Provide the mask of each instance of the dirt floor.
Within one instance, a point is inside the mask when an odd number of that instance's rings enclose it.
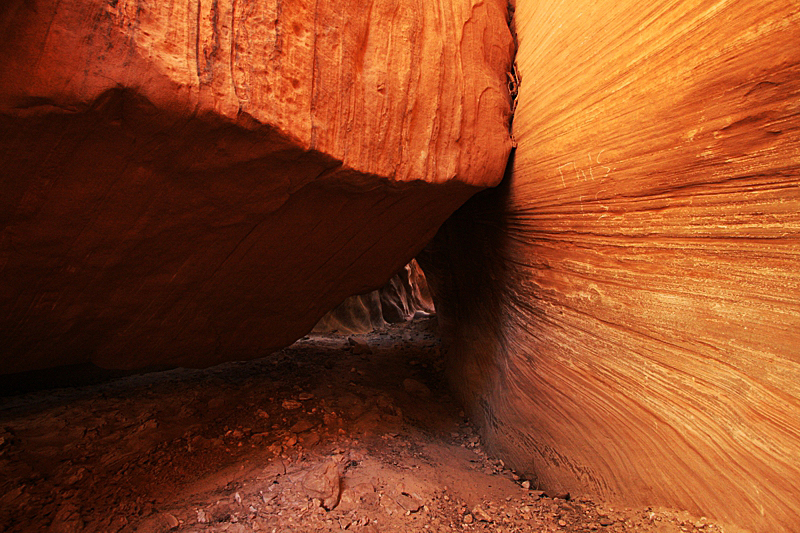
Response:
[[[89,386],[48,390],[0,398],[0,532],[251,532],[309,532],[313,531],[396,532],[478,531],[483,532],[719,532],[723,529],[700,517],[662,510],[610,508],[574,495],[543,494],[482,451],[480,439],[448,394],[443,382],[441,349],[435,333],[435,319],[424,319],[365,335],[313,335],[263,359],[200,370],[179,369],[127,377]]]

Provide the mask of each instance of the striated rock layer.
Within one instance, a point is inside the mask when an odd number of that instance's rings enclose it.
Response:
[[[762,532],[797,532],[800,519],[800,145],[800,11],[796,2],[782,0],[617,2],[603,1],[540,2],[519,0],[515,17],[519,46],[520,93],[513,128],[518,147],[504,187],[477,195],[442,228],[422,263],[431,285],[441,325],[450,333],[451,373],[496,453],[548,490],[569,490],[627,505],[666,505]]]
[[[367,333],[390,324],[406,322],[417,316],[429,316],[435,311],[425,277],[416,260],[413,260],[390,279],[388,283],[379,289],[364,294],[354,295],[347,298],[338,306],[329,312],[314,326],[313,331],[319,333]]]
[[[476,190],[499,183],[511,144],[508,129],[510,98],[506,80],[514,48],[504,1],[439,0],[422,4],[390,0],[343,2],[130,1],[10,0],[0,5],[0,342],[3,346],[0,373],[88,361],[107,367],[139,367],[153,364],[200,365],[259,356],[307,333],[322,315],[349,295],[378,288],[417,253],[444,220]]]

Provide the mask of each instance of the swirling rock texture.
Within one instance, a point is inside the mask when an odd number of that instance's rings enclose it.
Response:
[[[435,312],[434,307],[424,274],[416,260],[412,261],[391,278],[387,284],[377,290],[364,294],[350,296],[338,306],[326,314],[315,326],[313,331],[320,333],[367,333],[390,324],[406,322],[417,316],[429,316]]]
[[[336,2],[211,0],[146,2],[133,0],[9,0],[0,5],[0,336],[3,346],[0,373],[89,361],[105,367],[127,368],[151,365],[202,365],[263,355],[307,333],[322,315],[349,295],[379,288],[421,249],[441,223],[474,192],[500,182],[511,146],[509,131],[510,97],[506,82],[514,51],[505,1],[441,0],[419,3],[390,0]]]
[[[450,337],[451,375],[496,453],[550,491],[571,490],[627,505],[661,505],[684,509],[760,532],[796,532],[800,526],[800,51],[800,12],[795,1],[660,0],[648,3],[574,0],[547,2],[520,0],[516,11],[520,88],[513,128],[518,147],[504,186],[475,196],[444,226],[422,258],[441,324]]]

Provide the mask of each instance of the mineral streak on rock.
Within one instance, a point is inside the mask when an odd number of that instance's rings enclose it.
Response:
[[[591,495],[627,505],[654,504],[683,509],[762,532],[793,532],[800,523],[800,258],[800,14],[796,1],[659,1],[648,3],[573,0],[569,2],[519,1],[516,13],[520,91],[513,127],[518,146],[512,168],[502,188],[478,194],[442,228],[422,263],[432,289],[440,323],[450,333],[451,376],[483,428],[490,447],[515,469],[536,478],[539,488]]]
[[[380,287],[418,252],[451,213],[476,191],[499,182],[512,144],[509,135],[510,97],[506,79],[514,51],[505,2],[464,0],[340,2],[142,1],[10,0],[0,6],[0,332],[3,348],[0,373],[89,361],[108,367],[138,367],[154,364],[202,365],[263,355],[304,335],[323,314],[348,296]]]

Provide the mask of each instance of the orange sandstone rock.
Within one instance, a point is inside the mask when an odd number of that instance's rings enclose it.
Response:
[[[665,505],[762,532],[794,532],[800,523],[800,239],[800,15],[795,1],[732,2],[667,0],[647,3],[599,1],[541,2],[519,0],[516,12],[520,90],[513,126],[518,147],[508,181],[499,189],[477,194],[439,233],[424,264],[442,327],[450,331],[451,374],[474,415],[482,422],[490,447],[516,469],[534,477],[539,487],[602,498],[624,505]]]
[[[414,256],[448,215],[475,192],[500,180],[511,144],[508,129],[510,102],[506,79],[513,51],[504,1],[445,0],[415,4],[393,0],[370,2],[180,2],[12,0],[0,6],[0,324],[3,348],[0,373],[88,361],[107,367],[139,367],[152,364],[201,365],[262,355],[307,333],[324,313],[350,295],[377,288]]]

